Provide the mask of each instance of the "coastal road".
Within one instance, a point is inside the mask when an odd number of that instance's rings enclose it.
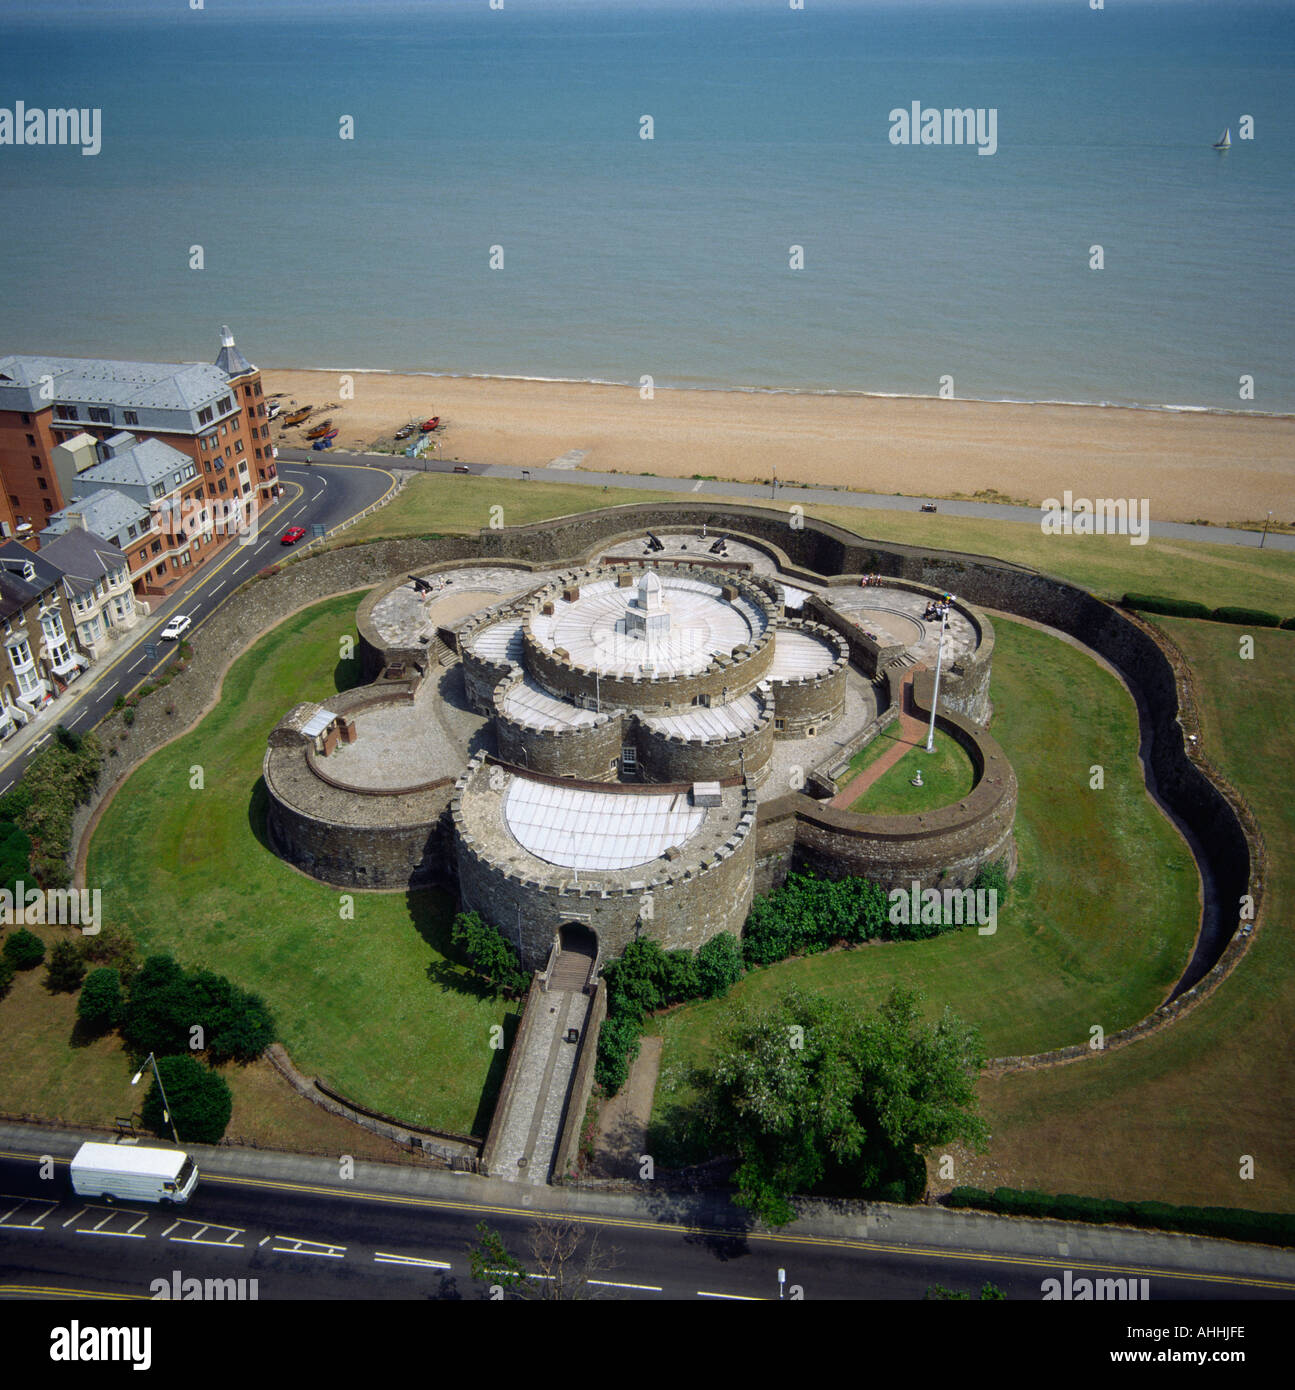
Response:
[[[330,458],[366,466],[389,469],[405,467],[433,473],[453,473],[457,467],[477,476],[520,479],[525,475],[535,479],[645,492],[694,493],[699,496],[742,500],[780,498],[788,505],[821,505],[914,512],[927,502],[936,504],[941,515],[1013,522],[1039,527],[1040,511],[1036,508],[960,500],[875,494],[836,489],[778,485],[776,492],[771,483],[761,484],[595,472],[579,468],[539,468],[528,470],[510,466],[438,460],[411,460],[380,454],[355,453],[342,455],[330,454]],[[1262,533],[1234,528],[1151,521],[1148,532],[1154,538],[1259,547]],[[1266,549],[1295,552],[1295,534],[1269,532],[1263,542]],[[279,445],[279,459],[306,459],[311,451]]]
[[[284,495],[260,514],[255,538],[230,545],[162,603],[114,647],[104,661],[92,665],[68,690],[7,742],[0,757],[0,794],[12,787],[30,761],[47,744],[59,723],[78,733],[92,728],[110,711],[115,701],[161,670],[174,658],[177,644],[159,641],[158,634],[174,614],[185,614],[194,620],[184,639],[193,644],[200,642],[202,621],[249,577],[292,552],[279,541],[288,526],[323,527],[325,533],[376,502],[394,483],[390,474],[370,466],[352,466],[343,461],[306,465],[280,460],[278,468]]]
[[[5,1124],[0,1142],[0,1294],[50,1297],[56,1291],[147,1299],[154,1279],[257,1279],[259,1299],[412,1299],[484,1296],[470,1275],[467,1253],[479,1221],[486,1221],[531,1272],[529,1240],[542,1207],[560,1205],[599,1246],[598,1267],[588,1271],[600,1296],[615,1299],[721,1301],[777,1298],[780,1267],[806,1300],[916,1300],[933,1284],[973,1292],[989,1281],[1014,1299],[1040,1301],[1045,1278],[1147,1278],[1149,1300],[1289,1299],[1295,1295],[1295,1266],[1289,1253],[1143,1233],[1103,1232],[1112,1250],[1126,1237],[1156,1258],[1094,1261],[1059,1253],[1052,1223],[996,1223],[997,1227],[1035,1225],[1043,1232],[1039,1251],[980,1248],[941,1239],[933,1224],[929,1243],[848,1234],[843,1223],[825,1227],[799,1223],[778,1233],[745,1230],[734,1208],[718,1195],[658,1200],[544,1189],[531,1193],[513,1184],[412,1168],[360,1163],[353,1183],[337,1182],[335,1164],[285,1155],[196,1150],[202,1180],[191,1202],[178,1210],[127,1202],[106,1204],[72,1195],[62,1156],[47,1180],[38,1176],[36,1132]],[[44,1152],[71,1153],[77,1140],[62,1136]],[[1228,1267],[1211,1269],[1211,1246]],[[984,1229],[973,1218],[958,1235]]]

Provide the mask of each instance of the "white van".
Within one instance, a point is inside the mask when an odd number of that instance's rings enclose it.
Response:
[[[182,1203],[188,1200],[198,1181],[198,1169],[188,1154],[181,1150],[90,1142],[85,1142],[71,1161],[70,1174],[74,1193],[83,1197],[164,1203]]]

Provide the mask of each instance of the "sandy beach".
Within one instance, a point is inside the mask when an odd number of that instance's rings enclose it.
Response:
[[[912,495],[969,496],[987,490],[1007,499],[1035,505],[1068,489],[1077,497],[1147,498],[1152,520],[1232,522],[1262,520],[1270,509],[1278,522],[1295,522],[1295,419],[1075,406],[659,389],[645,401],[633,387],[355,372],[353,399],[345,400],[341,373],[264,369],[265,392],[317,408],[309,425],[328,415],[339,430],[336,447],[391,447],[394,430],[411,419],[440,415],[439,458],[549,469],[554,480],[578,481],[580,469],[755,481],[768,480],[776,463],[779,480]],[[304,431],[275,429],[275,443],[302,444]]]

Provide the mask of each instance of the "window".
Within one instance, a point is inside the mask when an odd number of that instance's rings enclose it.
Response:
[[[123,410],[124,423],[127,425],[138,425],[139,421],[137,412],[132,410]]]
[[[28,447],[36,447],[36,441],[35,436],[30,433],[26,435],[26,440]]]
[[[210,423],[215,413],[211,407],[206,407],[198,412],[197,420],[200,425]]]
[[[134,539],[137,534],[137,526],[133,523],[128,526],[127,534],[128,539]]]
[[[48,490],[48,482],[43,476],[37,480],[39,489],[44,490]]]
[[[42,500],[42,505],[44,510],[47,514],[52,513],[53,509],[51,499],[46,498]]]
[[[21,639],[9,646],[10,660],[15,669],[26,667],[32,665],[32,658],[29,644],[25,639]]]
[[[153,541],[150,548],[152,554],[156,555],[160,553],[162,548],[162,543],[160,539]]]
[[[225,423],[221,423],[219,430],[219,436],[224,437],[227,433],[227,426]]]
[[[72,406],[63,405],[59,405],[54,409],[57,419],[75,421],[79,419],[77,408]]]
[[[151,497],[158,500],[164,496],[166,490],[164,483],[156,483],[151,490]]]
[[[32,465],[34,470],[41,470],[42,466],[42,462],[38,456],[34,455],[31,458]]]
[[[29,413],[23,412],[21,415],[21,421],[23,425],[31,424],[31,422]]]
[[[90,420],[99,423],[111,423],[111,413],[109,409],[105,407],[96,407],[92,406],[88,408]]]
[[[222,413],[229,411],[233,404],[232,397],[227,396],[218,401],[217,408]]]
[[[637,750],[635,745],[623,745],[622,749],[621,760],[623,766],[626,771],[632,771],[637,769]]]
[[[775,718],[774,725],[776,730],[785,730],[786,724],[785,719],[779,718]]]
[[[20,696],[27,697],[40,693],[41,684],[35,676],[34,672],[28,671],[19,671],[17,675]]]

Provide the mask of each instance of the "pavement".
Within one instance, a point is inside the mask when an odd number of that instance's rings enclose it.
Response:
[[[923,504],[935,502],[940,514],[1020,523],[1039,528],[1041,519],[1040,508],[955,499],[856,492],[843,489],[791,486],[769,483],[740,483],[712,480],[603,473],[579,467],[564,471],[561,481],[635,491],[660,492],[692,492],[704,497],[743,499],[783,497],[788,505],[830,505],[892,511],[919,511]],[[1230,527],[1152,521],[1148,533],[1155,538],[1258,547],[1262,541],[1267,549],[1295,552],[1295,534],[1269,532],[1265,538],[1258,532]],[[479,476],[519,479],[548,471],[453,460],[410,460],[391,455],[356,453],[330,456],[333,460],[384,468],[411,468],[432,473],[453,473],[458,468]],[[280,459],[305,458],[309,452],[280,446]]]
[[[358,1162],[341,1177],[338,1158],[189,1144],[203,1177],[184,1215],[202,1221],[226,1220],[234,1203],[241,1204],[235,1224],[267,1223],[270,1230],[301,1229],[307,1214],[313,1222],[309,1243],[340,1247],[338,1233],[391,1212],[387,1233],[403,1230],[429,1248],[442,1221],[461,1233],[483,1219],[506,1229],[523,1232],[538,1217],[560,1217],[606,1234],[623,1248],[624,1288],[663,1291],[681,1268],[687,1296],[705,1295],[722,1267],[735,1297],[770,1296],[774,1262],[815,1281],[818,1297],[896,1296],[889,1283],[876,1284],[879,1268],[890,1281],[906,1270],[920,1297],[923,1282],[990,1278],[1018,1290],[1017,1296],[1039,1298],[1040,1281],[1064,1271],[1148,1277],[1157,1298],[1289,1298],[1295,1294],[1295,1250],[1112,1227],[1004,1217],[926,1206],[807,1202],[798,1221],[778,1232],[751,1225],[722,1192],[668,1193],[645,1181],[628,1193],[536,1186],[421,1167]],[[0,1124],[0,1190],[11,1197],[20,1187],[61,1199],[66,1185],[62,1166],[84,1138],[76,1132],[4,1122]],[[740,1265],[725,1268],[738,1256],[752,1256],[760,1287],[753,1293]],[[0,1213],[0,1263],[25,1260],[26,1242],[15,1256],[8,1246]],[[38,1182],[40,1155],[55,1158],[54,1184]]]

